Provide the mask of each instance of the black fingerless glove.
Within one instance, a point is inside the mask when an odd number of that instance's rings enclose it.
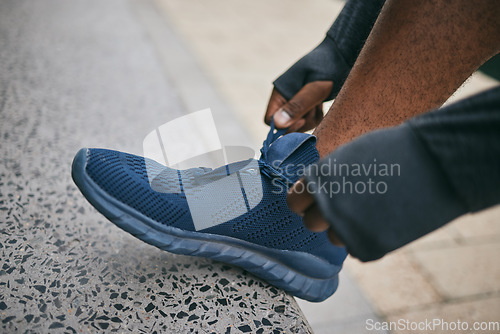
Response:
[[[350,0],[346,4],[330,29],[322,43],[302,58],[278,78],[273,83],[276,89],[288,100],[292,98],[305,84],[315,81],[333,81],[334,83],[332,91],[325,101],[333,99],[340,90],[368,36],[384,2],[380,0]]]

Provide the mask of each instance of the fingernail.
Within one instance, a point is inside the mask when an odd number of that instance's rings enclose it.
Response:
[[[279,109],[274,116],[274,120],[277,126],[281,127],[285,127],[289,125],[288,123],[291,121],[291,117],[285,110],[281,109]]]

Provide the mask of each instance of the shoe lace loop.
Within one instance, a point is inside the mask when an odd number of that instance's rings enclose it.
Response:
[[[268,150],[272,143],[278,139],[280,137],[285,134],[288,129],[287,128],[283,129],[276,129],[275,127],[274,118],[271,118],[270,127],[270,131],[269,131],[266,139],[264,140],[262,148],[260,149],[261,155],[260,159],[258,160],[264,160],[264,162],[267,158],[267,154]]]

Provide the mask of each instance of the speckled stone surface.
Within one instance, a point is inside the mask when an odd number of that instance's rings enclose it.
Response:
[[[137,20],[128,1],[5,0],[0,4],[0,333],[105,332],[166,333],[310,333],[310,328],[293,298],[240,269],[205,259],[172,255],[145,244],[120,230],[95,211],[77,190],[69,176],[72,157],[81,146],[104,147],[140,154],[143,137],[153,128],[183,113],[173,86],[161,71],[154,49]]]

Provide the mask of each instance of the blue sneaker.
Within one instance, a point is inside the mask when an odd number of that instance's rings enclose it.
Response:
[[[94,207],[116,225],[140,239],[163,250],[178,254],[206,257],[238,266],[270,283],[302,299],[318,302],[322,301],[334,293],[338,285],[338,273],[347,254],[344,248],[332,246],[325,233],[314,233],[305,229],[301,217],[290,211],[286,202],[286,190],[299,178],[302,170],[308,165],[317,161],[319,157],[315,146],[316,138],[310,134],[294,133],[284,135],[282,130],[276,132],[272,128],[263,146],[260,159],[231,164],[217,169],[197,168],[181,171],[169,168],[152,160],[129,154],[105,149],[80,149],[73,162],[72,177],[83,194]],[[226,191],[242,193],[245,200],[238,203],[244,208],[239,208],[229,201],[217,211],[229,218],[213,223],[214,216],[206,215],[208,223],[201,227],[195,225],[186,194],[186,189],[215,178],[219,175],[255,173],[259,179],[260,195],[255,205],[249,206],[250,194],[241,186]],[[148,176],[153,170],[156,176],[152,182]],[[221,191],[217,196],[226,196]]]

